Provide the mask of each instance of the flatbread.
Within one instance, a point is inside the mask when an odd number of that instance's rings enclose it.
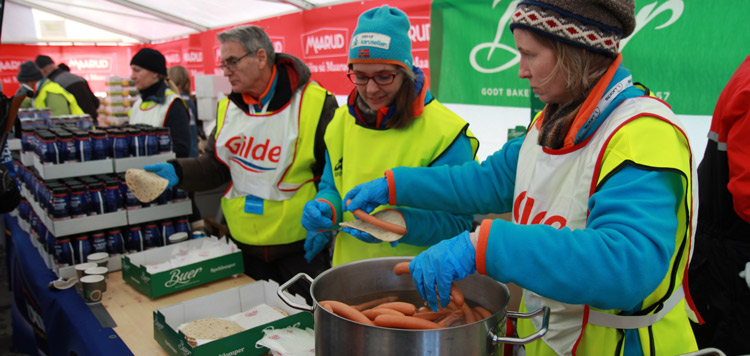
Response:
[[[340,226],[353,228],[367,233],[378,239],[387,242],[392,242],[401,239],[404,235],[395,233],[373,225],[362,220],[357,219],[355,220],[340,223]],[[405,221],[402,215],[398,211],[391,209],[384,209],[372,215],[385,221],[404,227],[406,227]]]
[[[159,197],[167,188],[169,181],[152,172],[139,169],[128,169],[126,172],[125,177],[127,185],[139,201],[143,203],[147,203],[152,201]]]
[[[184,335],[190,340],[202,339],[207,340],[215,340],[229,336],[245,330],[236,322],[218,318],[208,318],[204,319],[199,319],[188,323],[183,326],[181,330]]]

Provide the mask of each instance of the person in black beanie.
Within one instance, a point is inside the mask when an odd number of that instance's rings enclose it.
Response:
[[[130,118],[129,124],[146,124],[156,127],[168,127],[172,136],[173,150],[178,158],[189,157],[191,144],[189,126],[189,114],[187,105],[178,93],[173,84],[168,85],[166,63],[165,57],[157,50],[150,48],[143,48],[134,55],[130,63],[132,73],[130,78],[141,95],[133,105],[129,114]]]
[[[64,70],[59,66],[55,64],[51,57],[44,55],[37,55],[35,62],[40,69],[43,75],[48,79],[57,83],[74,96],[81,109],[91,117],[96,126],[98,114],[97,110],[100,103],[99,99],[95,96],[86,80],[79,76]]]

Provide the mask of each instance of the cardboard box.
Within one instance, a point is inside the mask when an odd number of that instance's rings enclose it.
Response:
[[[204,242],[200,239],[192,239],[187,241],[122,256],[122,276],[123,280],[148,297],[154,298],[197,286],[244,272],[244,266],[241,251],[237,250],[236,252],[229,254],[153,274],[147,272],[145,265],[161,263],[168,261],[172,254],[172,250],[178,247],[184,247],[193,248],[199,246]]]
[[[62,164],[42,164],[38,156],[34,154],[33,157],[33,166],[36,170],[41,178],[45,180],[76,177],[83,175],[92,175],[113,173],[113,164],[111,159],[96,160],[83,162],[66,162]]]
[[[313,315],[308,312],[301,312],[286,305],[276,294],[279,285],[275,282],[262,280],[239,287],[208,295],[178,304],[154,310],[154,338],[168,354],[175,356],[180,355],[202,356],[207,355],[239,355],[245,356],[265,355],[270,351],[266,348],[256,348],[255,343],[264,337],[263,330],[270,327],[278,329],[293,326],[301,328],[313,327]],[[265,304],[286,311],[290,316],[236,334],[195,347],[189,345],[184,335],[176,329],[182,324],[199,319],[216,317],[221,318],[240,313],[250,309],[261,304]],[[304,298],[297,295],[289,297],[298,304],[305,304]]]
[[[143,208],[138,208],[127,210],[127,220],[129,225],[138,224],[151,221],[155,221],[182,216],[192,215],[192,204],[190,200],[182,200],[184,201],[173,202],[163,205],[159,205]]]
[[[144,166],[147,165],[166,162],[171,159],[173,159],[177,156],[173,152],[169,153],[148,156],[119,158],[113,160],[114,162],[114,173],[122,173],[132,168],[143,169]]]
[[[23,189],[22,194],[27,200],[34,211],[48,229],[55,237],[59,237],[99,230],[104,230],[115,227],[128,225],[127,212],[123,210],[104,214],[87,216],[78,218],[70,218],[62,220],[53,220],[33,198],[28,190]]]

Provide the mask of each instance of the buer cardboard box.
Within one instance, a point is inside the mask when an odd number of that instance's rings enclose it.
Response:
[[[175,356],[181,355],[204,356],[228,355],[247,356],[265,355],[270,351],[266,348],[256,348],[255,343],[264,337],[263,330],[270,327],[278,329],[293,326],[303,329],[308,327],[313,328],[313,315],[308,312],[301,312],[286,305],[276,294],[279,285],[275,282],[262,280],[239,287],[208,295],[182,303],[154,310],[154,338],[168,354]],[[205,318],[220,318],[244,312],[262,304],[267,305],[285,311],[289,316],[242,332],[195,347],[190,345],[182,332],[177,330],[180,325],[192,321]],[[300,304],[305,304],[305,300],[300,296],[296,295],[289,298]]]
[[[153,298],[190,288],[227,277],[244,271],[243,258],[239,250],[230,254],[221,256],[161,272],[152,274],[147,271],[146,265],[166,262],[171,258],[173,249],[180,247],[196,248],[203,243],[202,239],[192,239],[187,241],[122,256],[122,272],[123,280],[148,297]]]

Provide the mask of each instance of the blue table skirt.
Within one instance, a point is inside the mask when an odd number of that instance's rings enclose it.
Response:
[[[50,282],[57,278],[55,274],[47,268],[39,253],[29,239],[29,234],[20,227],[16,218],[6,214],[0,214],[0,218],[4,219],[6,230],[9,234],[6,238],[6,250],[9,266],[12,300],[13,349],[18,352],[34,355],[132,355],[132,353],[112,328],[104,328],[78,294],[74,288],[63,290],[51,290],[47,287]]]

